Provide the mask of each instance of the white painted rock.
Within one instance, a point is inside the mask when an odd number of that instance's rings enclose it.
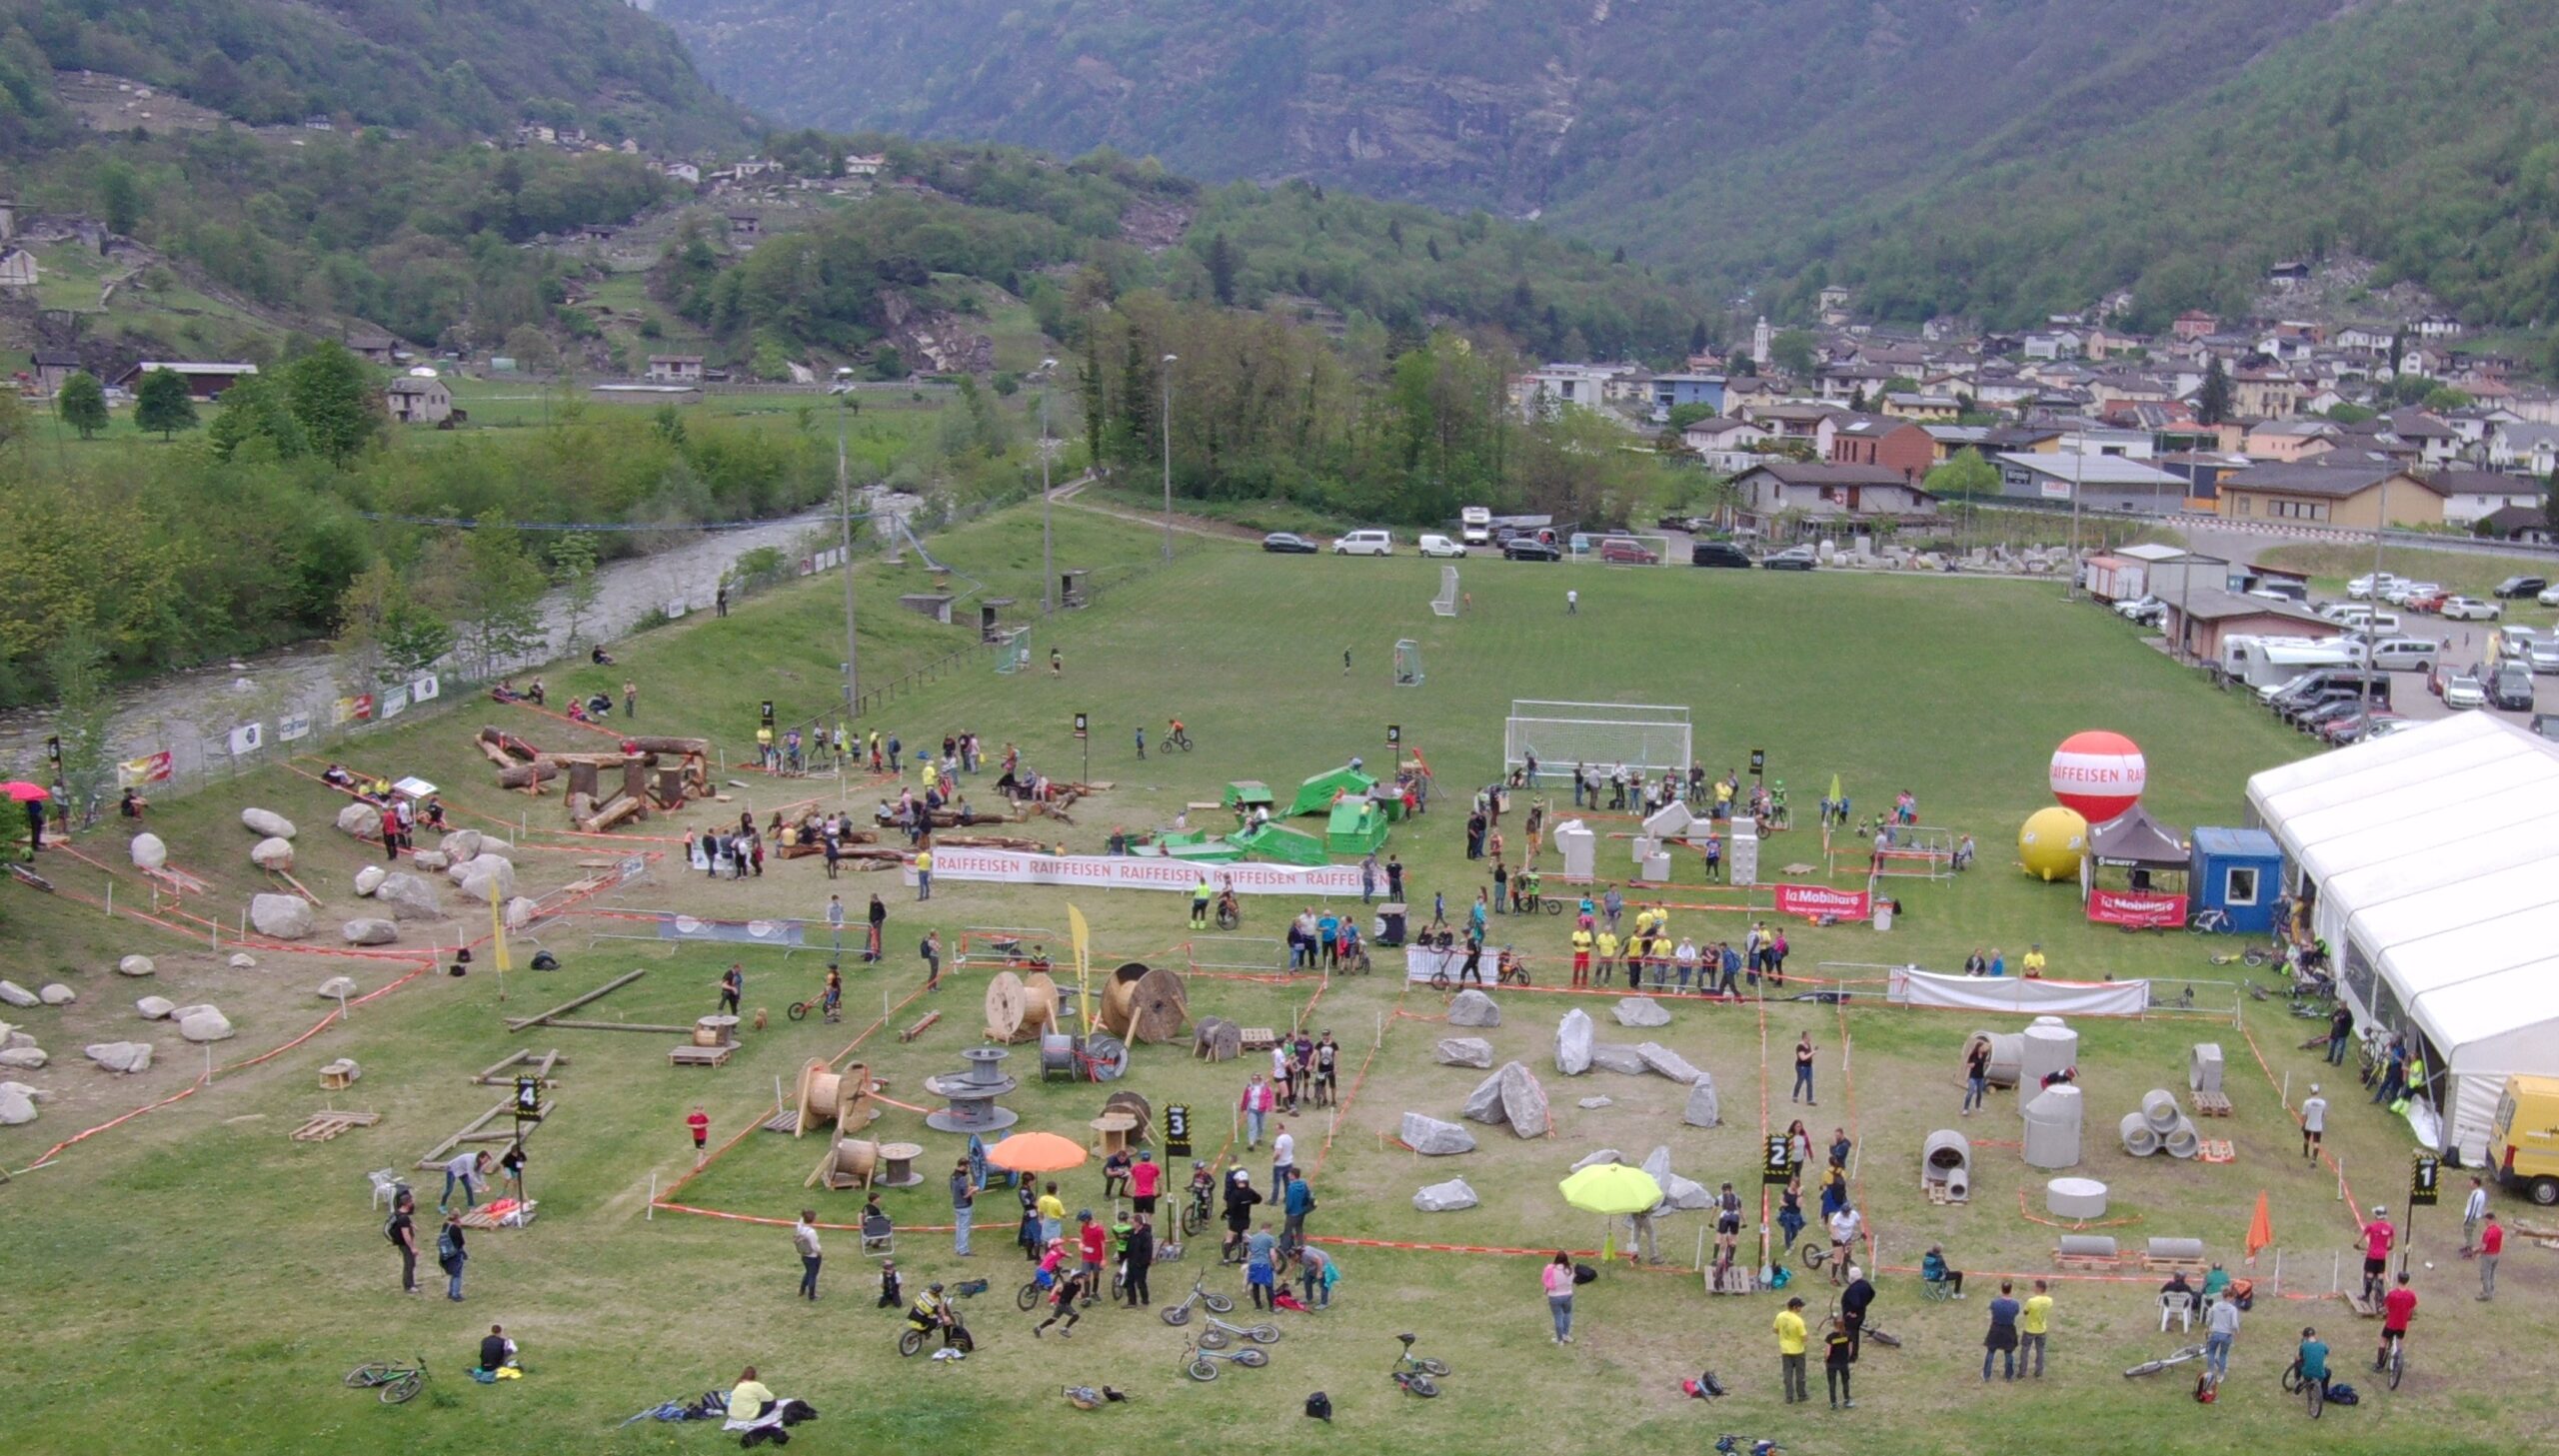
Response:
[[[37,1112],[33,1099],[27,1095],[0,1087],[0,1125],[21,1125],[35,1121],[37,1117]]]
[[[317,994],[325,998],[336,999],[342,996],[352,996],[357,993],[357,983],[352,977],[343,975],[329,978],[318,987]]]
[[[387,873],[373,896],[390,907],[393,917],[401,920],[442,918],[444,913],[438,894],[431,882],[418,875],[404,871]]]
[[[153,1052],[152,1044],[130,1041],[89,1044],[83,1051],[104,1069],[121,1074],[139,1073],[150,1068]]]
[[[1477,1028],[1496,1027],[1501,1024],[1500,1013],[1496,1002],[1481,990],[1470,987],[1460,991],[1451,1001],[1446,1015],[1448,1025]]]
[[[1614,1008],[1613,1014],[1620,1025],[1631,1027],[1654,1027],[1670,1024],[1669,1011],[1649,996],[1630,996],[1621,999]]]
[[[290,840],[296,837],[298,830],[293,822],[281,815],[260,807],[243,808],[240,816],[243,824],[248,830],[261,836]]]
[[[147,996],[137,999],[136,1010],[143,1018],[156,1020],[167,1019],[176,1008],[175,1003],[165,997],[155,996]]]
[[[1476,1037],[1451,1037],[1437,1040],[1434,1055],[1439,1064],[1484,1068],[1490,1068],[1492,1064],[1492,1047],[1488,1040]]]
[[[48,1056],[44,1051],[34,1046],[13,1046],[0,1050],[0,1067],[31,1070],[40,1069],[48,1062]]]
[[[258,963],[254,957],[246,952],[236,952],[229,957],[227,964],[233,969],[253,969],[257,968]]]
[[[417,850],[410,855],[411,867],[422,872],[446,872],[454,863],[447,854],[439,850]]]
[[[380,838],[380,811],[370,804],[358,801],[346,804],[336,816],[336,827],[343,832],[363,838]]]
[[[146,831],[133,835],[129,847],[131,859],[136,867],[148,870],[162,868],[167,863],[168,851],[165,842],[156,834]]]
[[[1582,1009],[1574,1008],[1562,1017],[1555,1034],[1555,1065],[1565,1075],[1580,1075],[1588,1070],[1592,1062],[1593,1027],[1590,1017]]]
[[[1472,1151],[1475,1146],[1473,1136],[1460,1125],[1412,1112],[1402,1114],[1399,1132],[1402,1141],[1418,1154],[1435,1156],[1450,1155]]]
[[[382,918],[359,918],[346,921],[341,930],[346,943],[361,945],[377,945],[393,943],[398,937],[398,926],[393,920]]]
[[[236,1032],[230,1021],[217,1010],[207,1007],[181,1020],[179,1026],[181,1035],[191,1042],[207,1042],[231,1038]]]
[[[283,837],[270,837],[260,840],[250,851],[250,858],[258,867],[288,872],[294,865],[294,846]]]
[[[11,980],[0,979],[0,1002],[15,1007],[32,1007],[43,1004],[36,993]]]
[[[509,929],[521,931],[531,923],[538,911],[538,902],[530,897],[518,896],[508,901],[505,908],[505,920]]]
[[[155,973],[156,967],[155,962],[148,955],[135,954],[125,956],[118,962],[117,969],[120,974],[135,977],[149,976]]]
[[[449,862],[457,864],[468,862],[482,851],[484,836],[481,830],[465,828],[451,831],[441,836],[437,848],[447,855]]]
[[[314,926],[313,909],[309,902],[296,895],[263,893],[254,895],[250,906],[250,923],[259,933],[272,938],[290,940],[305,938],[311,934]]]
[[[1412,1201],[1415,1210],[1427,1213],[1457,1211],[1477,1206],[1479,1200],[1473,1190],[1461,1179],[1453,1179],[1445,1182],[1424,1186],[1414,1196]]]
[[[353,885],[355,893],[361,896],[372,896],[390,872],[378,864],[368,864],[359,869],[354,878]]]
[[[38,992],[39,999],[46,1005],[58,1006],[72,1004],[77,998],[77,992],[66,984],[55,982],[41,987]]]

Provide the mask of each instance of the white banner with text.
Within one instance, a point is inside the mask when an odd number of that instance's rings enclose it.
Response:
[[[1190,892],[1205,871],[1213,888],[1231,884],[1239,894],[1303,895],[1357,895],[1360,889],[1357,865],[1300,867],[1260,862],[1202,863],[1163,856],[1050,855],[1021,851],[954,847],[933,850],[933,872],[937,879]],[[912,862],[903,871],[907,884],[916,883]]]

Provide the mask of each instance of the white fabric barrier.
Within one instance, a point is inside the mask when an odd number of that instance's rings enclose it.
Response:
[[[2148,981],[2090,982],[2014,977],[1979,977],[1926,972],[1912,965],[1891,969],[1886,1000],[1896,1004],[1993,1012],[2110,1015],[2140,1015],[2147,1009]]]
[[[933,871],[937,881],[984,881],[1114,889],[1146,889],[1191,892],[1205,871],[1213,888],[1231,884],[1239,894],[1321,896],[1360,894],[1359,873],[1356,864],[1301,867],[1254,861],[1206,863],[1161,856],[1050,855],[1013,850],[935,847]],[[904,882],[913,887],[917,876],[911,860],[903,869]]]
[[[1466,953],[1461,943],[1447,950],[1410,944],[1404,946],[1406,980],[1412,982],[1428,982],[1435,972],[1444,970],[1451,984],[1455,984],[1462,970]],[[1497,953],[1488,949],[1477,965],[1482,984],[1488,987],[1494,978]]]

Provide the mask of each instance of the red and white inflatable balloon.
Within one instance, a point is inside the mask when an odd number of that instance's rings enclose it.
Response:
[[[2065,739],[2051,757],[2049,782],[2056,799],[2095,824],[2115,818],[2133,806],[2146,787],[2146,762],[2138,745],[2124,735],[2103,729],[2078,732]]]

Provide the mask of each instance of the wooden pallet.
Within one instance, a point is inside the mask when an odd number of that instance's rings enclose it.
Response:
[[[761,1124],[762,1130],[797,1135],[800,1119],[799,1109],[795,1106],[786,1106]]]
[[[1266,1050],[1276,1045],[1278,1039],[1273,1027],[1241,1027],[1240,1032],[1242,1050]]]
[[[1950,1206],[1959,1201],[1952,1197],[1947,1183],[1940,1180],[1934,1180],[1923,1177],[1920,1186],[1925,1198],[1931,1205]]]
[[[326,1111],[310,1115],[308,1120],[290,1134],[292,1140],[309,1142],[333,1140],[338,1135],[354,1128],[372,1126],[380,1121],[382,1114],[371,1112],[343,1111]]]
[[[474,1208],[459,1217],[458,1222],[465,1228],[492,1230],[527,1226],[538,1218],[539,1205],[537,1200],[527,1200],[522,1207],[521,1222],[505,1222],[489,1213],[485,1207]]]
[[[2192,1276],[2201,1276],[2209,1271],[2210,1261],[2200,1257],[2190,1259],[2162,1257],[2145,1253],[2139,1256],[2144,1271],[2150,1273],[2166,1273],[2183,1272]]]
[[[733,1042],[714,1047],[707,1047],[686,1043],[670,1048],[669,1057],[671,1065],[709,1066],[714,1067],[722,1066],[740,1046]]]
[[[1720,1295],[1749,1295],[1757,1292],[1755,1275],[1737,1261],[1732,1265],[1719,1270],[1710,1265],[1707,1271],[1708,1293]]]
[[[2233,1141],[2228,1139],[2205,1139],[2198,1142],[2197,1160],[2208,1163],[2228,1163],[2235,1160],[2235,1146]]]
[[[2220,1092],[2196,1090],[2189,1093],[2196,1115],[2207,1117],[2228,1117],[2232,1115],[2232,1105],[2227,1095]]]
[[[2065,1254],[2056,1249],[2052,1255],[2054,1264],[2060,1269],[2087,1272],[2112,1272],[2120,1268],[2123,1261],[2120,1257],[2110,1259],[2101,1256]]]

